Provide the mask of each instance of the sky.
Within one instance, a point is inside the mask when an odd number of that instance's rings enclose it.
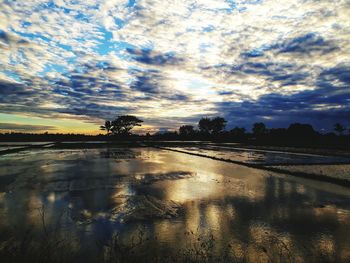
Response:
[[[335,122],[339,122],[350,128],[350,0],[181,0],[18,0],[0,0],[0,131],[45,132],[67,132],[97,134],[104,120],[127,114],[136,116],[145,121],[138,133],[177,129],[181,125],[196,125],[201,117],[222,116],[228,121],[227,129],[238,126],[250,129],[254,122],[263,122],[269,127],[287,127],[292,122],[311,123],[318,131],[331,131]]]

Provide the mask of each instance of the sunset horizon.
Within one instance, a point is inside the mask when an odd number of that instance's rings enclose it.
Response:
[[[167,130],[176,130],[182,125],[195,125],[200,118],[220,116],[226,119],[228,129],[238,126],[250,130],[254,122],[263,122],[270,128],[287,127],[292,123],[308,123],[320,132],[331,132],[335,123],[340,123],[346,127],[350,127],[350,31],[350,3],[344,0],[336,1],[218,1],[214,0],[192,1],[91,1],[75,1],[54,0],[50,1],[0,1],[0,132],[52,132],[98,134],[100,125],[106,121],[122,115],[135,115],[145,121],[139,133]]]

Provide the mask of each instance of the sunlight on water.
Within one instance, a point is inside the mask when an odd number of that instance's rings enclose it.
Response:
[[[237,259],[244,257],[252,261],[264,259],[281,252],[287,258],[291,253],[302,261],[310,252],[313,256],[319,253],[328,258],[336,257],[341,261],[349,260],[350,240],[350,189],[305,179],[291,177],[200,157],[162,150],[148,148],[118,149],[64,150],[41,150],[0,157],[0,180],[1,184],[0,203],[0,230],[13,229],[19,233],[27,227],[42,231],[44,220],[47,227],[55,225],[58,221],[64,226],[60,231],[71,235],[79,240],[85,253],[99,253],[98,249],[88,250],[98,240],[109,240],[114,233],[120,233],[122,238],[126,240],[133,234],[137,235],[140,226],[144,226],[147,237],[158,247],[177,249],[183,249],[198,241],[209,232],[215,242],[214,252],[219,254],[228,249]]]

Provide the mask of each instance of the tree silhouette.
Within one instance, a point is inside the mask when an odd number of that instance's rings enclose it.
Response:
[[[212,134],[217,134],[224,130],[227,121],[223,118],[221,117],[217,117],[211,120],[211,130]]]
[[[199,129],[202,133],[209,134],[211,130],[211,120],[208,118],[201,118],[198,124]]]
[[[312,126],[313,125],[308,124],[294,123],[290,125],[287,130],[289,134],[289,136],[300,139],[309,138],[310,138],[316,135],[316,133]]]
[[[245,135],[246,129],[242,127],[243,128],[237,127],[233,128],[230,132],[233,136],[238,137],[243,137]]]
[[[252,130],[254,135],[256,136],[260,136],[266,134],[267,130],[265,124],[261,122],[259,123],[254,123],[253,128]]]
[[[105,125],[100,126],[100,130],[104,130],[107,132],[107,136],[108,135],[111,133],[112,125],[111,121],[105,121]]]
[[[334,130],[340,135],[342,135],[345,130],[345,127],[339,123],[336,123],[334,126]]]
[[[194,127],[191,125],[184,125],[180,127],[179,130],[179,134],[182,136],[189,136],[194,134]]]
[[[220,117],[216,117],[212,119],[208,118],[201,118],[198,124],[198,126],[201,132],[207,134],[217,134],[224,130],[227,121],[224,118]]]
[[[116,134],[122,134],[126,135],[130,133],[130,130],[134,128],[136,126],[141,126],[141,124],[143,121],[134,116],[130,115],[123,115],[125,116],[120,116],[115,120],[112,122],[113,126],[112,132],[113,132]]]
[[[129,135],[131,130],[132,129],[136,126],[140,126],[143,121],[134,116],[130,115],[123,115],[125,116],[120,116],[115,119],[116,120],[110,121],[106,121],[104,126],[100,126],[101,131],[102,130],[106,130],[108,135],[110,132],[114,135]]]

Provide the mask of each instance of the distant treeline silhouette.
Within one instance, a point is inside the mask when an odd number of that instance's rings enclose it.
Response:
[[[105,134],[94,135],[74,134],[44,133],[40,134],[30,133],[4,133],[0,134],[0,141],[12,142],[21,141],[88,141],[111,141],[126,140],[135,141],[140,140],[153,141],[161,140],[204,141],[233,142],[248,144],[265,145],[272,145],[309,147],[345,148],[350,150],[350,131],[338,122],[334,126],[334,132],[323,134],[318,132],[309,124],[294,123],[290,124],[288,128],[268,128],[263,122],[254,123],[250,132],[242,127],[235,127],[230,130],[225,130],[227,121],[223,117],[206,118],[201,118],[196,127],[192,125],[183,125],[176,131],[157,132],[153,134],[148,133],[144,135],[131,134],[131,130],[137,126],[141,126],[142,120],[132,115],[119,116],[114,120],[110,121],[108,120],[99,128],[107,133]]]
[[[230,130],[225,130],[227,121],[223,118],[219,117],[213,118],[203,118],[198,121],[198,129],[191,125],[184,125],[174,132],[159,133],[151,136],[156,139],[179,140],[208,140],[226,142],[233,142],[249,144],[264,145],[270,145],[293,146],[304,147],[308,146],[313,147],[342,148],[350,149],[350,129],[346,130],[344,126],[339,123],[334,124],[334,132],[331,132],[324,134],[317,132],[311,124],[294,123],[290,124],[288,128],[267,128],[265,124],[261,122],[254,123],[252,126],[251,132],[249,132],[243,127],[239,127],[237,126]]]

